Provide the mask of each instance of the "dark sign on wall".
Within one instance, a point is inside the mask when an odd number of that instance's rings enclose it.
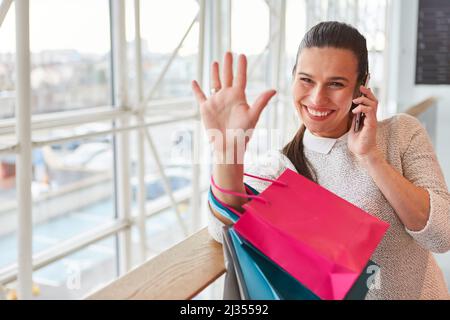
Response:
[[[450,0],[419,0],[419,7],[416,58],[416,71],[415,84],[450,84]]]

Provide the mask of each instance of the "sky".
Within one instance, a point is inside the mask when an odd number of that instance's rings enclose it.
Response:
[[[31,50],[36,52],[44,50],[63,49],[71,49],[75,48],[83,52],[90,52],[95,53],[104,52],[109,45],[109,23],[108,4],[106,0],[30,0],[30,44]],[[15,22],[14,2],[7,15],[3,24],[0,28],[0,52],[10,51],[15,50],[15,32],[14,28]]]
[[[44,50],[75,49],[84,53],[105,53],[109,48],[110,43],[109,32],[109,12],[107,0],[30,0],[30,44],[32,52],[38,52]],[[141,34],[153,52],[171,52],[176,46],[198,11],[198,6],[195,0],[141,0]],[[248,54],[255,54],[261,52],[266,46],[269,36],[269,14],[268,9],[263,0],[233,1],[232,32],[232,44],[233,50]],[[13,3],[0,29],[0,52],[13,52],[15,47],[14,14],[14,5]],[[126,0],[127,38],[131,42],[134,37],[133,0]],[[181,51],[182,54],[196,53],[197,47],[197,36],[198,28],[194,28],[191,35],[187,39]],[[301,35],[294,39],[295,47]],[[299,22],[294,20],[294,24]]]

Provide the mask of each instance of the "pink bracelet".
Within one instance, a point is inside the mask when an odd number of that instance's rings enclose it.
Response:
[[[268,201],[266,199],[261,196],[257,195],[253,195],[245,194],[225,189],[222,188],[218,186],[217,185],[214,180],[213,175],[211,175],[211,184],[217,189],[223,193],[233,195],[239,197],[250,199],[254,199],[263,202],[265,205]],[[253,175],[245,173],[244,174],[244,175],[261,180],[269,182],[271,182],[274,184],[282,186],[287,186],[287,184],[283,182],[266,178],[260,177]],[[249,191],[247,186],[245,186],[246,190]],[[224,205],[223,203],[220,204]]]

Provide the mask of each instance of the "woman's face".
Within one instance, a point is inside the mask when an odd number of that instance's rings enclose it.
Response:
[[[323,48],[314,47],[303,49],[298,57],[297,66],[294,77],[293,90],[294,103],[298,112],[306,127],[316,136],[338,138],[348,131],[350,125],[351,115],[350,110],[355,91],[357,79],[357,71],[358,61],[352,51],[345,49],[340,49],[328,47]]]

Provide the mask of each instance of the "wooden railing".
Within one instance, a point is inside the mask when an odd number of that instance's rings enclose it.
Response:
[[[405,113],[409,114],[415,117],[419,117],[420,115],[424,113],[430,108],[433,106],[435,106],[437,101],[435,97],[430,97],[417,104],[412,106],[405,111]]]
[[[412,106],[404,112],[408,114],[418,118],[418,119],[422,124],[425,128],[432,141],[433,145],[436,145],[437,127],[437,108],[435,108],[437,105],[437,98],[431,97],[417,104]]]
[[[122,300],[129,299],[190,299],[194,297],[223,274],[225,270],[223,257],[222,246],[209,235],[206,227],[188,238],[138,267],[90,296],[86,299],[118,299]]]
[[[222,248],[221,244],[212,239],[206,227],[195,234],[140,266],[86,298],[89,299],[191,299],[222,275],[225,271]],[[410,108],[404,112],[417,117],[436,104],[436,99],[430,98]]]

